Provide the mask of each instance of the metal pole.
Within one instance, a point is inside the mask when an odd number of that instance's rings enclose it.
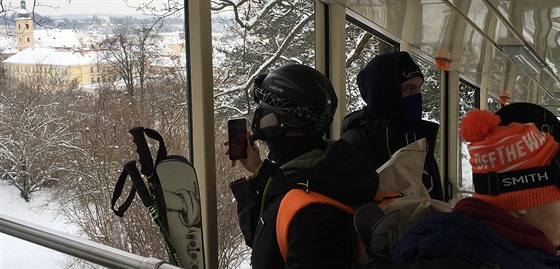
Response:
[[[11,217],[6,215],[0,214],[0,232],[11,236],[43,246],[69,255],[110,268],[123,269],[135,268],[146,269],[182,269],[158,259],[149,257],[148,258],[118,249],[75,236],[64,233]]]

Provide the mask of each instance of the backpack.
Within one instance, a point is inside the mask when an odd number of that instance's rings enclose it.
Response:
[[[478,266],[470,264],[462,260],[453,258],[438,258],[440,259],[422,260],[411,262],[397,263],[375,264],[354,264],[350,269],[451,269],[500,269],[500,267],[496,265],[488,263]]]
[[[379,185],[376,200],[382,201],[380,207],[386,215],[397,210],[401,211],[397,229],[397,238],[400,239],[408,230],[411,226],[424,216],[432,212],[451,212],[451,204],[431,198],[422,181],[422,177],[426,155],[428,151],[428,143],[425,137],[400,149],[391,156],[391,158],[375,171],[379,174]],[[394,193],[400,194],[399,198],[395,200]],[[388,193],[387,197],[383,197],[383,193]]]
[[[354,209],[334,199],[316,192],[299,189],[292,189],[284,196],[280,204],[277,215],[276,228],[277,241],[281,253],[285,261],[287,256],[288,246],[288,240],[289,226],[293,218],[299,210],[311,204],[316,203],[326,204],[340,209],[349,214],[354,215]]]
[[[377,169],[380,183],[378,191],[377,199],[382,200],[381,204],[372,204],[363,206],[356,211],[354,217],[355,228],[364,246],[368,261],[355,263],[351,269],[391,269],[395,268],[404,269],[446,269],[450,268],[457,269],[499,269],[499,266],[491,264],[484,264],[480,266],[473,265],[463,260],[452,258],[442,258],[427,260],[421,260],[413,262],[396,262],[389,259],[391,249],[413,224],[431,212],[451,212],[451,205],[439,200],[431,199],[421,180],[423,169],[424,158],[427,151],[427,144],[425,139],[421,139],[399,150],[383,165]],[[382,197],[384,193],[396,193],[400,193],[401,197]]]
[[[427,140],[423,138],[399,150],[383,165],[378,170],[380,184],[374,200],[370,206],[376,207],[382,215],[398,211],[399,213],[393,213],[390,219],[395,226],[395,236],[391,243],[381,248],[388,250],[406,231],[410,226],[424,215],[433,211],[445,212],[452,210],[448,203],[432,199],[423,184],[421,179],[423,172],[424,161],[427,151]],[[327,204],[338,208],[351,215],[355,214],[360,208],[353,208],[324,195],[299,189],[293,189],[286,194],[281,203],[277,214],[276,231],[278,244],[285,259],[287,253],[289,224],[298,211],[309,204],[316,203]],[[365,238],[358,238],[356,250],[358,260],[365,262],[369,260],[365,254],[364,245],[359,240]],[[363,225],[356,230],[365,229]],[[367,204],[362,207],[369,208]],[[377,219],[382,216],[375,216]]]
[[[427,140],[423,138],[410,144],[394,153],[390,159],[377,170],[380,182],[377,194],[371,204],[364,205],[358,208],[353,208],[331,198],[318,193],[295,189],[288,192],[281,202],[277,216],[276,229],[277,240],[282,256],[286,258],[288,247],[288,238],[289,224],[298,211],[309,204],[320,203],[336,207],[354,216],[354,222],[356,238],[356,268],[362,265],[367,266],[385,264],[393,264],[387,260],[390,255],[390,249],[406,232],[414,223],[427,214],[434,212],[451,212],[451,206],[447,203],[431,198],[422,181],[424,160],[428,151]],[[411,266],[420,266],[427,262],[422,262]],[[409,267],[413,268],[429,268],[427,267]],[[465,269],[479,267],[464,267]],[[444,261],[436,261],[444,264]],[[367,268],[378,268],[376,267],[363,267]]]
[[[351,269],[446,269],[450,268],[457,269],[501,269],[496,265],[488,263],[479,266],[473,265],[464,260],[453,258],[441,258],[426,260],[420,260],[412,262],[396,262],[389,259],[391,248],[398,240],[398,224],[401,214],[401,210],[395,210],[385,214],[381,208],[375,205],[366,205],[357,210],[354,216],[354,222],[358,233],[362,239],[368,259],[366,262],[359,262],[352,265]]]

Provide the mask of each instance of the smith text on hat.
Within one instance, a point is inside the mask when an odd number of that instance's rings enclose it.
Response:
[[[511,177],[503,178],[502,181],[502,185],[506,187],[518,185],[523,184],[538,182],[544,181],[548,181],[550,180],[547,172],[544,172],[540,173],[534,173],[518,176],[520,177]]]

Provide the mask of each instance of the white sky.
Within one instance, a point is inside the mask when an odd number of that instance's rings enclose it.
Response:
[[[82,14],[142,14],[134,8],[127,6],[124,0],[36,0],[38,5],[35,10],[38,13],[42,15],[47,15]],[[177,2],[182,3],[184,0],[128,0],[129,5],[136,7],[145,3],[152,2],[155,7],[162,8],[170,4],[172,5]],[[9,4],[12,8],[20,8],[20,0],[0,0],[3,4],[7,9]],[[26,6],[28,11],[32,10],[33,0],[26,0]]]

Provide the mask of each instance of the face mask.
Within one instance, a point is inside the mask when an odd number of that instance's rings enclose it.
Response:
[[[413,95],[403,98],[405,109],[406,123],[406,127],[408,131],[413,130],[420,121],[422,117],[422,97],[421,92],[417,94]]]

